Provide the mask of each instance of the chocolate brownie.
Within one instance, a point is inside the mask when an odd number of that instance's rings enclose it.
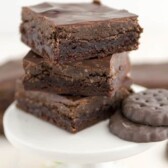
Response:
[[[147,90],[139,93],[135,93],[131,95],[126,99],[123,102],[123,106],[122,111],[124,116],[128,118],[129,120],[142,124],[150,125],[155,126],[168,126],[168,90],[164,89],[149,89]]]
[[[22,14],[22,23],[20,29],[22,37],[21,36],[22,41],[30,47],[35,52],[45,58],[48,58],[53,61],[62,63],[73,62],[86,59],[98,57],[102,57],[109,56],[115,53],[134,50],[138,48],[140,34],[142,30],[138,23],[137,16],[125,10],[120,10],[114,9],[101,5],[94,3],[91,4],[87,3],[59,4],[61,3],[44,3],[37,5],[33,6],[23,7]]]
[[[168,127],[154,127],[146,125],[143,125],[132,122],[124,117],[121,113],[122,112],[118,111],[111,117],[109,126],[111,133],[117,136],[122,139],[129,141],[137,142],[141,143],[146,142],[152,142],[166,140],[168,137]]]
[[[134,81],[134,83],[144,86],[148,88],[161,88],[168,89],[168,76],[167,78],[168,70],[168,63],[164,63],[162,64],[146,64],[134,65],[132,68],[132,77]]]
[[[22,76],[24,72],[22,68],[22,64],[20,60],[16,60],[18,61],[12,61],[8,62],[0,67],[0,132],[2,132],[2,120],[3,114],[7,107],[11,104],[14,99],[15,85],[16,79],[17,79],[21,76]]]
[[[85,128],[97,123],[110,117],[119,106],[121,102],[129,93],[128,89],[122,88],[116,93],[114,97],[99,96],[87,97],[62,96],[50,93],[45,92],[31,91],[25,91],[21,81],[18,81],[17,89],[16,93],[17,107],[23,110],[28,113],[32,114],[37,117],[53,124],[57,126],[70,132],[75,133]]]
[[[80,61],[73,63],[68,63],[64,64],[54,63],[49,60],[45,60],[41,57],[30,51],[27,55],[23,60],[24,70],[25,70],[24,85],[25,89],[28,90],[45,91],[60,94],[78,95],[89,96],[112,96],[119,87],[123,80],[130,71],[130,64],[128,56],[128,53],[115,54],[111,57],[106,57],[99,59],[93,59]]]

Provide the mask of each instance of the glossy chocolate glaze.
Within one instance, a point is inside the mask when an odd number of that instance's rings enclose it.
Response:
[[[24,7],[44,17],[46,17],[57,25],[63,25],[81,23],[85,22],[83,23],[94,21],[101,21],[121,18],[134,17],[136,18],[137,16],[131,13],[130,13],[126,10],[119,10],[111,8],[101,5],[99,5],[95,3],[90,4],[90,3],[63,4],[55,3],[44,3],[37,5],[28,7]]]

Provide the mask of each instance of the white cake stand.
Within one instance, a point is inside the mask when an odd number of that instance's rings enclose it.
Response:
[[[29,152],[35,153],[44,157],[51,160],[52,162],[57,161],[67,163],[65,167],[87,167],[87,168],[96,166],[94,164],[105,162],[116,161],[142,152],[150,148],[154,143],[141,143],[141,144],[129,142],[120,139],[110,133],[108,129],[108,121],[102,122],[84,130],[76,134],[71,134],[65,131],[45,122],[30,115],[16,108],[15,103],[13,103],[7,110],[4,117],[4,125],[5,133],[7,138],[13,145],[19,149]],[[135,86],[134,88],[136,92],[143,90],[143,88]],[[71,166],[70,163],[75,163],[76,165]],[[116,167],[114,164],[109,167]]]

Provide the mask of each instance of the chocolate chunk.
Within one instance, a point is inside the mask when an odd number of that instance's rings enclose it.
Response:
[[[120,105],[122,100],[129,94],[129,89],[122,88],[112,97],[101,96],[85,97],[63,96],[45,92],[25,91],[22,85],[22,81],[18,81],[16,94],[17,106],[21,109],[37,117],[53,124],[61,128],[73,133],[77,132],[92,125],[97,123],[110,117]]]
[[[162,89],[151,89],[138,93],[133,94],[128,97],[128,98],[124,100],[123,105],[123,110],[122,108],[123,115],[132,121],[139,123],[144,124],[155,126],[168,126],[168,90]]]
[[[137,19],[136,15],[132,14],[125,10],[120,10],[114,9],[101,5],[85,3],[68,4],[48,3],[43,3],[35,6],[24,7],[22,13],[22,22],[20,30],[22,35],[22,41],[30,47],[31,47],[33,51],[45,58],[49,58],[51,60],[55,62],[65,63],[70,62],[75,62],[79,60],[83,60],[91,58],[108,56],[117,53],[134,50],[138,48],[138,42],[142,29],[139,25]]]
[[[63,64],[55,63],[49,60],[45,60],[41,57],[30,51],[24,59],[23,62],[25,73],[24,81],[23,83],[26,90],[45,91],[54,93],[58,94],[92,96],[113,96],[120,87],[122,85],[123,81],[126,77],[130,71],[130,62],[128,57],[128,53],[115,54],[111,56],[98,59],[93,59],[80,61],[73,63],[67,63]],[[131,82],[128,85],[130,88]]]
[[[168,128],[166,127],[155,127],[144,125],[138,124],[130,121],[123,116],[120,111],[118,111],[111,117],[109,126],[111,133],[117,136],[122,139],[129,141],[137,142],[141,143],[146,142],[152,142],[166,140],[168,137]]]

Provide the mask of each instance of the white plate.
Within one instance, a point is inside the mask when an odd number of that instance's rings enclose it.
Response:
[[[94,163],[112,161],[117,160],[131,156],[142,152],[146,150],[151,147],[154,143],[143,143],[139,144],[122,140],[111,134],[108,129],[108,120],[95,125],[80,132],[76,134],[71,134],[59,128],[45,122],[16,108],[15,103],[13,103],[8,109],[5,114],[4,119],[4,123],[5,133],[8,139],[12,144],[18,148],[22,149],[39,154],[58,161],[69,163],[69,162],[76,163]],[[133,88],[138,92],[144,88],[138,87]]]

